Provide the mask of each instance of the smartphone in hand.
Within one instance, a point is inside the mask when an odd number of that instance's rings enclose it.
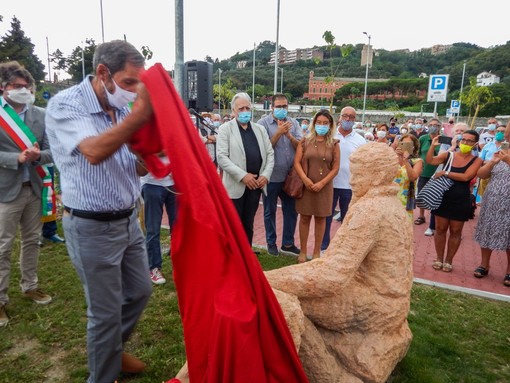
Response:
[[[445,136],[439,136],[439,140],[438,140],[440,144],[444,144],[451,145],[452,139],[451,137]]]
[[[402,149],[401,150],[410,153],[408,154],[412,154],[414,148],[414,144],[411,142],[404,142],[400,141],[398,144],[398,147]]]

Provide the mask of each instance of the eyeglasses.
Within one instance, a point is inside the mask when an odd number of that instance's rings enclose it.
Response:
[[[441,126],[437,124],[430,124],[427,126],[431,127],[435,127],[439,128]]]
[[[288,107],[288,105],[274,105],[274,108],[277,109],[287,109]]]
[[[354,120],[356,119],[356,115],[354,115],[342,114],[341,117],[342,119],[347,120]]]
[[[478,141],[467,139],[462,138],[460,142],[463,143],[472,144],[474,144]]]
[[[24,88],[29,89],[29,84],[10,83],[11,84],[7,84],[10,86],[15,89],[20,89]]]

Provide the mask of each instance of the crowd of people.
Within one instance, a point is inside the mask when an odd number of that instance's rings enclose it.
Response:
[[[126,143],[153,116],[150,98],[140,79],[145,59],[132,45],[124,41],[113,41],[97,46],[93,59],[94,74],[52,98],[46,110],[33,106],[35,86],[31,73],[14,61],[0,65],[0,231],[0,328],[8,324],[7,306],[12,247],[19,225],[22,241],[20,256],[21,279],[20,284],[23,296],[40,304],[48,304],[53,299],[38,285],[37,266],[43,217],[50,217],[55,199],[47,201],[53,175],[47,165],[55,164],[59,172],[64,210],[62,221],[68,253],[83,286],[87,303],[87,338],[89,382],[114,382],[120,371],[143,372],[144,363],[123,351],[123,344],[127,341],[151,295],[151,282],[157,285],[167,282],[161,271],[163,260],[160,243],[161,219],[165,209],[172,230],[177,215],[179,186],[174,184],[171,174],[162,179],[155,178]],[[426,224],[425,211],[415,207],[416,195],[432,179],[445,176],[453,182],[438,208],[430,212],[430,223],[424,235],[433,236],[437,257],[431,262],[434,269],[452,273],[454,259],[462,239],[463,225],[474,215],[473,188],[477,178],[485,185],[475,237],[481,248],[481,264],[473,273],[476,278],[488,276],[493,250],[507,251],[508,264],[503,283],[510,287],[510,157],[508,149],[510,128],[493,119],[482,134],[451,118],[443,125],[439,119],[411,119],[399,126],[396,117],[359,133],[355,130],[356,110],[349,106],[343,108],[336,118],[326,110],[319,111],[309,120],[299,122],[288,114],[288,97],[281,93],[271,98],[271,112],[254,122],[250,95],[240,92],[232,98],[230,115],[208,114],[195,117],[200,137],[206,146],[237,212],[248,242],[252,245],[255,216],[262,198],[267,250],[273,256],[283,253],[296,255],[299,263],[320,257],[330,244],[333,216],[341,223],[347,214],[352,197],[350,155],[370,140],[392,147],[401,167],[393,179],[399,186],[398,197],[410,217],[409,224]],[[286,178],[293,166],[303,183],[303,197],[295,199],[283,191]],[[42,235],[50,241],[63,243],[64,239],[56,234],[54,220],[46,219],[52,223]],[[278,242],[276,224],[278,199],[283,211],[282,238]],[[307,253],[312,216],[314,221],[314,242],[312,255]],[[300,248],[293,242],[297,225],[299,230]],[[143,210],[144,234],[140,225],[138,213]],[[167,153],[160,153],[161,161],[168,163]],[[138,205],[142,196],[143,209]]]

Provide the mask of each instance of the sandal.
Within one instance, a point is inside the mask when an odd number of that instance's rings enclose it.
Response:
[[[425,217],[418,217],[414,222],[415,225],[420,225],[425,223],[426,222]]]
[[[307,256],[304,254],[300,254],[298,257],[298,263],[305,263],[307,259]]]
[[[477,278],[482,278],[488,275],[489,271],[489,270],[481,266],[479,266],[474,272],[474,276]]]
[[[504,279],[503,284],[508,287],[510,287],[510,274],[506,274]]]
[[[451,264],[447,263],[443,263],[442,270],[444,272],[451,272],[453,270],[453,266]]]
[[[443,266],[443,263],[441,261],[437,260],[433,262],[432,267],[435,270],[441,270]]]

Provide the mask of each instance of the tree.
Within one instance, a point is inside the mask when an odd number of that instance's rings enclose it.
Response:
[[[338,47],[335,42],[335,36],[329,31],[324,31],[322,38],[326,41],[327,45],[327,49],[329,52],[330,72],[325,78],[325,83],[328,84],[333,83],[339,68],[343,60],[340,61],[336,68],[334,68],[333,57],[334,52]],[[342,59],[350,55],[353,48],[351,44],[345,44],[340,47],[341,57]],[[333,113],[333,102],[334,98],[333,94],[330,98],[330,102],[329,109],[330,113]]]
[[[221,92],[218,84],[213,85],[213,93],[214,101],[218,103],[221,99],[221,105],[222,109],[230,109],[230,102],[236,93],[232,80],[230,78],[221,84]]]
[[[96,47],[95,40],[88,37],[85,41],[85,47],[79,46],[74,48],[71,54],[66,60],[67,70],[68,74],[72,77],[72,80],[78,82],[82,80],[84,76],[93,72],[93,57]],[[85,71],[83,73],[83,63],[84,61]],[[84,58],[82,63],[82,56]]]
[[[45,77],[44,66],[38,57],[34,53],[34,44],[32,44],[31,39],[25,36],[24,32],[21,28],[21,22],[14,16],[11,23],[11,29],[7,33],[0,41],[0,62],[13,61],[17,61],[27,69],[31,74],[36,82],[43,81]]]
[[[469,110],[468,124],[473,128],[478,114],[480,110],[487,106],[487,105],[500,102],[500,98],[494,96],[491,90],[486,86],[476,86],[476,77],[470,77],[470,85],[467,90],[462,92],[460,99],[462,103],[468,106]],[[473,113],[472,119],[471,117],[471,113]]]
[[[66,59],[63,54],[58,48],[56,51],[51,54],[50,55],[50,60],[54,65],[53,69],[66,71],[67,69],[67,63]]]

